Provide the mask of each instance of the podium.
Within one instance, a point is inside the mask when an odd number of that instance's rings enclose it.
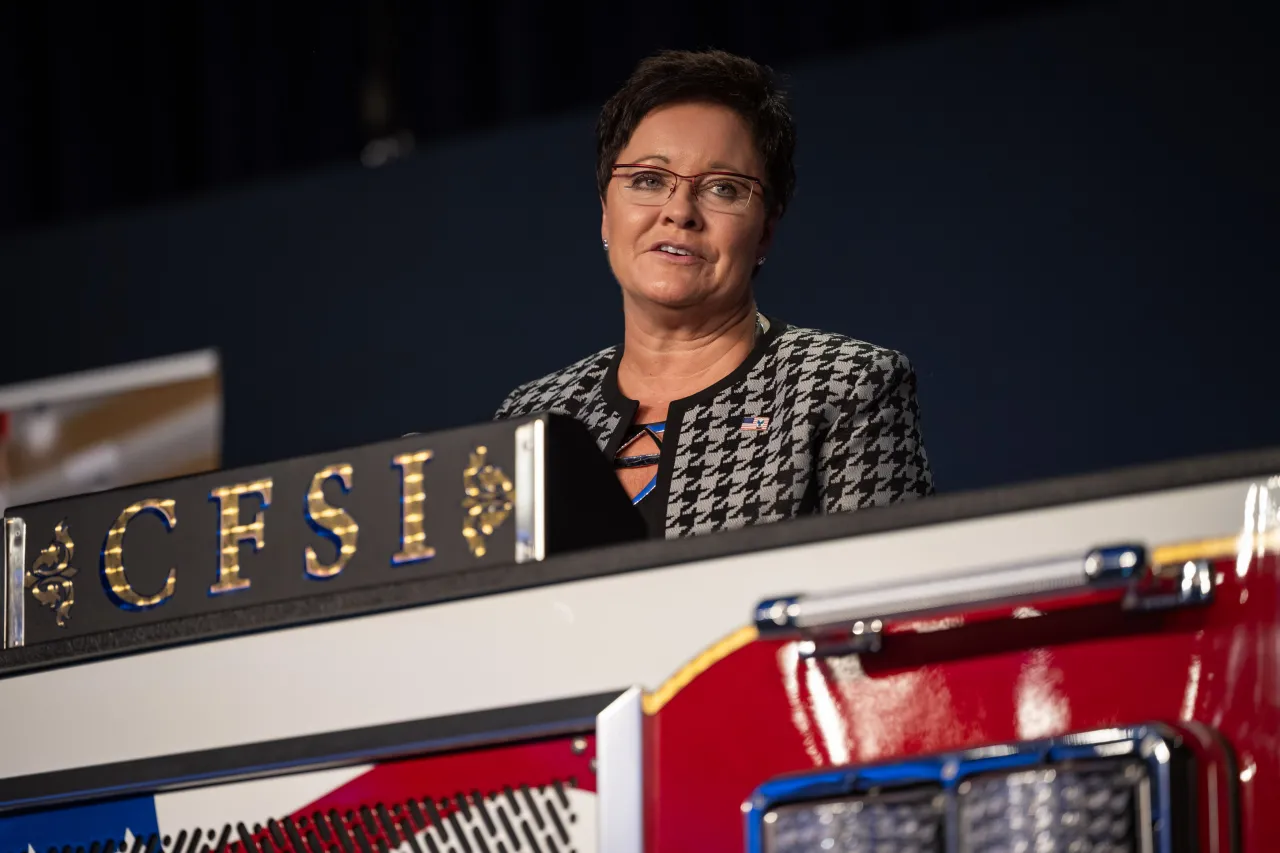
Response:
[[[459,576],[492,567],[541,561],[554,554],[645,538],[644,524],[585,428],[570,418],[548,414],[391,441],[265,465],[180,478],[10,509],[5,512],[4,649],[30,648],[53,644],[45,659],[76,660],[110,649],[116,652],[209,638],[243,626],[243,612],[272,606],[304,616],[312,598],[341,596],[400,583]]]

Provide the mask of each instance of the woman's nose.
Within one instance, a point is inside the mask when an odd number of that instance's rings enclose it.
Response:
[[[672,194],[664,208],[666,218],[683,227],[696,227],[700,222],[700,211],[697,204],[693,181],[688,179],[680,179]]]

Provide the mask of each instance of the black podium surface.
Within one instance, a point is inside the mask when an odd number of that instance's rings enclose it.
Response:
[[[232,613],[266,606],[307,614],[312,599],[429,579],[451,578],[498,565],[527,565],[574,550],[644,538],[646,527],[584,426],[561,415],[536,415],[241,469],[215,472],[8,509],[5,514],[5,649],[55,662],[100,650],[148,647],[166,637],[202,635]]]

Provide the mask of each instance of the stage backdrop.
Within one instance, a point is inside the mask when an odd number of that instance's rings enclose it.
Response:
[[[790,322],[837,331],[903,350],[918,367],[926,438],[941,489],[950,491],[1195,454],[1280,443],[1280,395],[1276,395],[1280,194],[1274,157],[1280,113],[1265,81],[1276,79],[1274,55],[1256,21],[1109,5],[790,70],[801,133],[799,193],[757,287],[763,310]],[[487,419],[509,388],[615,342],[620,334],[619,301],[599,246],[591,114],[425,148],[407,161],[373,170],[352,167],[192,203],[9,240],[0,247],[5,326],[0,335],[0,383],[211,346],[222,352],[226,405],[224,465],[241,465]]]

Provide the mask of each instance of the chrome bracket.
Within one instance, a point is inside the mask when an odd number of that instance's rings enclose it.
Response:
[[[1124,603],[1126,608],[1137,610],[1163,610],[1172,608],[1207,604],[1213,602],[1216,585],[1213,568],[1209,560],[1190,560],[1178,566],[1155,567],[1130,588]]]
[[[800,602],[800,596],[790,596],[764,600],[756,608],[754,621],[760,631],[796,628],[795,619],[799,614]]]
[[[846,632],[838,635],[817,636],[801,641],[798,645],[798,653],[801,659],[833,657],[851,654],[864,654],[880,652],[882,642],[883,621],[879,619],[855,621]]]
[[[26,524],[22,518],[4,518],[3,577],[0,581],[0,612],[3,616],[3,625],[0,629],[0,648],[15,648],[25,644],[25,599],[24,592]]]
[[[516,528],[515,561],[519,563],[542,561],[546,555],[546,476],[545,465],[546,443],[546,422],[541,418],[521,425],[515,429],[515,514]]]
[[[1148,560],[1144,547],[1130,545],[1093,549],[1085,556],[1084,567],[1086,583],[1096,586],[1130,581],[1139,575],[1147,566]]]

